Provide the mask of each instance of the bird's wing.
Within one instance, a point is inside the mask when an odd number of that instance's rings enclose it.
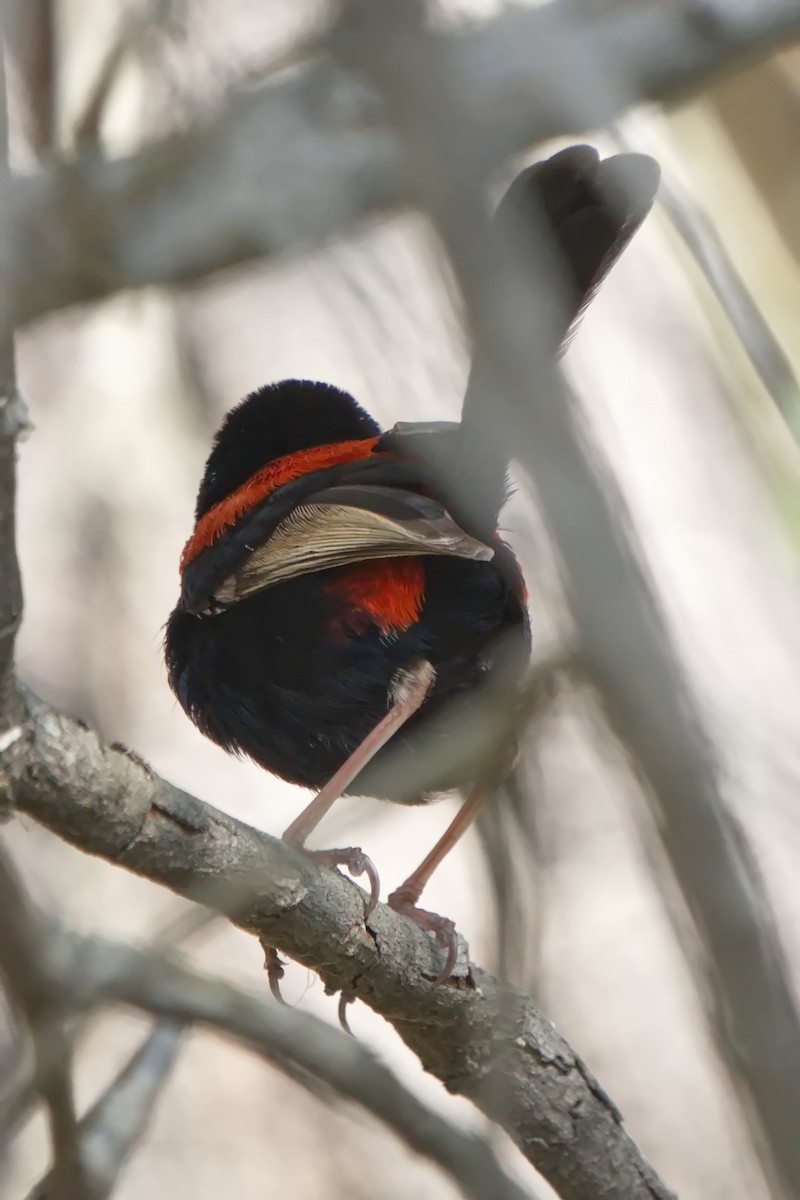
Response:
[[[277,490],[189,562],[183,576],[182,601],[187,611],[201,613],[226,607],[260,590],[302,575],[377,558],[423,555],[447,555],[479,560],[491,559],[495,549],[468,534],[452,517],[442,501],[434,496],[431,478],[426,478],[424,466],[377,457],[312,473]]]
[[[439,501],[397,488],[358,485],[329,488],[290,511],[264,543],[257,547],[215,592],[216,603],[226,606],[274,584],[306,574],[377,558],[425,555],[445,555],[480,560],[492,558],[493,549],[471,537],[455,523]]]

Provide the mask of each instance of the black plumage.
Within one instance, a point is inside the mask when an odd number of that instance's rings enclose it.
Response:
[[[204,733],[230,752],[248,755],[270,772],[321,792],[283,836],[300,846],[342,790],[414,803],[445,787],[473,783],[479,763],[463,761],[476,730],[436,720],[456,698],[477,694],[502,660],[505,685],[513,688],[525,672],[531,636],[525,590],[517,560],[496,531],[506,492],[507,449],[501,439],[482,447],[470,430],[474,391],[489,378],[479,362],[474,365],[462,424],[401,424],[384,434],[353,397],[327,384],[292,379],[260,389],[229,413],[217,435],[199,488],[193,533],[181,558],[182,594],[167,624],[165,648],[170,684],[186,712]],[[528,241],[534,223],[549,240],[562,277],[552,330],[554,358],[596,289],[649,210],[657,187],[658,167],[643,155],[620,155],[601,162],[594,149],[576,145],[521,173],[501,201],[494,229],[517,237],[521,260],[536,247]],[[415,907],[427,879],[473,818],[481,803],[481,787],[474,785],[465,806],[418,869],[388,900],[438,936],[447,953],[443,979],[455,961],[453,923]],[[390,761],[398,746],[415,753],[431,730],[441,752],[412,790]],[[370,875],[373,906],[379,890],[377,872],[360,850],[348,848],[321,853],[325,862]],[[273,954],[270,970],[274,986],[281,971]]]

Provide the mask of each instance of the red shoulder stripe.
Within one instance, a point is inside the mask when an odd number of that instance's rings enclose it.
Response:
[[[200,518],[181,555],[180,566],[181,575],[200,551],[211,545],[247,511],[279,487],[313,471],[369,456],[379,440],[378,436],[370,438],[337,442],[304,449],[271,461],[254,473],[237,489],[214,506]]]

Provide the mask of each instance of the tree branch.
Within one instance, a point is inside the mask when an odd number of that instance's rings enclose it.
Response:
[[[13,320],[8,311],[8,298],[4,284],[0,292],[0,755],[14,723],[14,706],[10,684],[15,636],[20,624],[22,612],[22,592],[16,550],[15,507],[16,485],[16,439],[27,426],[27,414],[16,385]],[[12,183],[8,160],[7,97],[5,75],[5,55],[0,44],[0,253],[9,240],[11,231],[9,220]]]
[[[523,1152],[565,1200],[595,1200],[599,1195],[629,1200],[665,1200],[669,1196],[623,1128],[618,1113],[580,1059],[527,998],[474,967],[451,986],[431,986],[440,969],[437,946],[413,923],[379,904],[364,929],[364,893],[337,873],[321,869],[277,840],[252,829],[160,779],[135,757],[101,744],[95,734],[25,694],[24,735],[8,750],[6,768],[12,803],[73,844],[225,914],[238,925],[318,972],[329,990],[349,990],[392,1023],[423,1065],[452,1091],[465,1096],[506,1129]]]
[[[197,974],[168,954],[125,947],[103,939],[83,939],[62,930],[46,929],[32,906],[8,859],[0,848],[0,897],[13,917],[10,923],[20,944],[29,931],[36,930],[36,954],[23,955],[22,972],[35,980],[37,997],[58,995],[60,1008],[78,1014],[116,1001],[133,1005],[159,1018],[159,1025],[81,1122],[79,1141],[75,1130],[75,1146],[79,1144],[92,1200],[102,1200],[110,1193],[123,1163],[143,1132],[152,1106],[179,1049],[186,1024],[203,1023],[229,1035],[297,1079],[326,1085],[334,1094],[359,1103],[397,1132],[411,1148],[444,1168],[457,1181],[468,1200],[526,1200],[527,1193],[506,1176],[490,1144],[480,1135],[463,1133],[430,1111],[359,1043],[315,1017],[257,998],[219,980]],[[74,1200],[85,1192],[61,1190],[55,1169],[30,1193],[29,1200],[66,1196]],[[33,951],[30,936],[20,948]]]
[[[218,270],[304,248],[339,234],[361,220],[409,203],[414,184],[404,171],[397,136],[385,125],[377,98],[322,59],[283,79],[232,97],[211,119],[114,162],[89,155],[70,163],[56,163],[14,181],[12,199],[15,237],[5,240],[1,268],[9,306],[19,323],[71,304],[95,300],[124,288],[190,283]],[[486,169],[543,139],[597,128],[643,100],[671,101],[702,85],[715,75],[800,37],[800,17],[795,0],[673,0],[641,0],[601,6],[559,0],[543,7],[507,10],[481,26],[436,35],[442,58],[465,82],[465,93]]]
[[[46,1107],[53,1147],[52,1194],[55,1200],[81,1200],[94,1195],[87,1187],[87,1178],[83,1163],[71,1078],[71,1049],[64,1029],[62,999],[45,966],[46,938],[33,913],[18,902],[22,889],[8,857],[0,851],[0,912],[4,913],[0,926],[0,971],[11,1003],[27,1024],[34,1048],[34,1072],[39,1092]]]
[[[129,1004],[161,1018],[203,1024],[235,1039],[296,1079],[301,1072],[326,1084],[335,1095],[359,1104],[396,1132],[410,1148],[444,1168],[470,1200],[525,1200],[527,1195],[502,1169],[489,1143],[480,1135],[463,1132],[422,1104],[401,1082],[360,1043],[308,1013],[280,1006],[192,970],[172,956],[122,947],[104,941],[72,939],[70,966],[61,974],[66,990],[78,1005],[103,1005],[113,1001]]]
[[[169,1017],[163,1017],[103,1094],[80,1121],[78,1131],[85,1169],[91,1181],[93,1200],[103,1200],[111,1194],[123,1167],[141,1138],[152,1115],[154,1105],[166,1081],[184,1042],[185,1027]],[[50,1200],[54,1193],[54,1176],[52,1171],[29,1193],[28,1200]],[[59,982],[63,989],[67,981],[60,974]]]

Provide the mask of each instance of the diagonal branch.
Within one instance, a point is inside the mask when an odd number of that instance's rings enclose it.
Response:
[[[602,1194],[632,1200],[665,1200],[671,1194],[658,1180],[623,1127],[618,1112],[575,1053],[525,996],[475,967],[455,986],[432,986],[440,968],[436,945],[414,924],[380,904],[364,929],[364,893],[339,874],[321,869],[280,842],[245,825],[167,783],[117,747],[104,747],[95,734],[25,694],[24,734],[7,752],[6,769],[11,802],[71,843],[227,915],[237,924],[319,973],[329,990],[349,990],[392,1023],[426,1068],[455,1093],[466,1096],[504,1128],[564,1200],[593,1200]]]
[[[172,956],[122,947],[99,940],[72,940],[70,966],[62,976],[66,990],[77,1005],[102,1005],[114,1001],[130,1004],[162,1019],[205,1025],[231,1037],[297,1079],[302,1072],[326,1085],[338,1096],[361,1105],[399,1135],[411,1149],[444,1168],[470,1200],[525,1200],[528,1193],[512,1181],[501,1167],[490,1144],[482,1136],[461,1131],[423,1105],[364,1045],[316,1017],[274,1003],[192,970]]]
[[[78,1131],[86,1172],[91,1182],[92,1200],[103,1200],[112,1193],[122,1169],[144,1133],[152,1113],[154,1105],[184,1043],[185,1027],[169,1017],[163,1017],[111,1084],[81,1120]],[[28,1200],[50,1200],[54,1193],[54,1176],[51,1170],[29,1194]],[[59,977],[60,985],[64,985],[63,977]]]
[[[120,1001],[137,1007],[160,1019],[155,1030],[80,1124],[80,1144],[92,1200],[101,1200],[110,1194],[123,1163],[143,1132],[152,1105],[174,1061],[188,1024],[202,1023],[232,1037],[294,1078],[325,1085],[336,1095],[357,1102],[399,1134],[411,1148],[444,1168],[459,1184],[467,1200],[526,1200],[527,1193],[507,1176],[487,1139],[477,1134],[464,1133],[428,1109],[396,1079],[392,1072],[355,1040],[313,1016],[265,1001],[223,982],[192,971],[175,956],[123,946],[100,938],[88,939],[46,928],[31,904],[6,855],[0,849],[0,897],[17,919],[11,923],[23,931],[37,929],[37,956],[25,959],[24,970],[37,973],[37,994],[59,994],[62,1009],[83,1015],[93,1008]],[[54,1171],[35,1188],[28,1200],[84,1194],[57,1190],[58,1177]]]
[[[15,179],[12,196],[15,238],[4,240],[2,271],[7,303],[19,323],[69,305],[98,299],[125,288],[192,283],[214,271],[307,248],[412,199],[413,182],[404,171],[398,137],[386,126],[377,97],[323,58],[274,82],[233,96],[209,119],[117,161],[88,155],[70,163],[57,162]],[[463,79],[486,169],[546,138],[583,132],[610,122],[641,100],[669,101],[708,83],[713,76],[800,37],[800,13],[794,0],[640,0],[602,5],[557,0],[536,8],[511,7],[482,25],[436,35],[442,60]]]

